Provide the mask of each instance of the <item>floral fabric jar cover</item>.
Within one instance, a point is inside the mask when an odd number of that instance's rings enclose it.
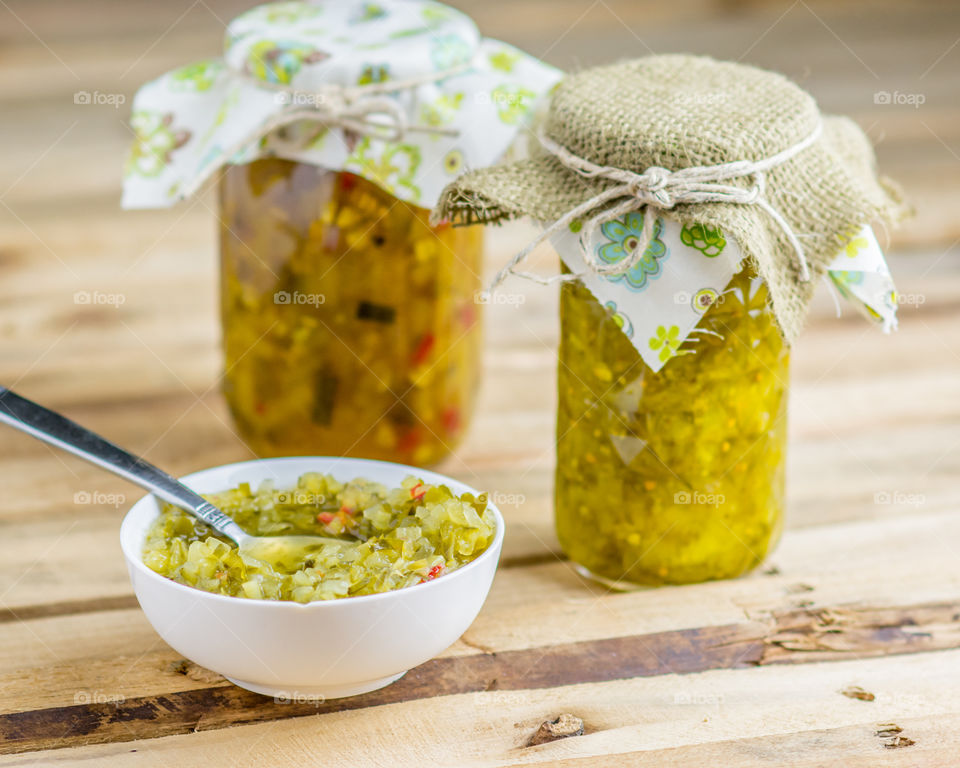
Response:
[[[570,230],[550,239],[569,270],[580,275],[585,286],[610,312],[650,369],[658,371],[680,351],[681,346],[695,331],[705,312],[715,303],[724,299],[725,290],[738,270],[744,256],[738,243],[725,237],[721,231],[703,225],[683,226],[673,219],[657,217],[652,240],[634,267],[619,275],[599,275],[587,269],[578,232]],[[896,326],[897,300],[893,281],[873,229],[868,226],[844,245],[829,266],[827,274],[840,293],[870,319],[881,325],[885,333]],[[592,247],[600,263],[614,265],[628,257],[642,233],[644,212],[632,212],[619,219],[604,223]]]
[[[423,207],[432,207],[443,187],[467,168],[484,166],[501,158],[535,110],[541,96],[559,80],[562,73],[507,44],[481,37],[474,22],[462,12],[429,0],[279,2],[256,7],[233,20],[228,27],[223,57],[194,63],[171,72],[143,86],[134,100],[132,122],[136,138],[125,168],[123,206],[129,208],[165,206],[188,196],[221,166],[273,155],[330,169],[351,171],[376,183],[398,198]]]

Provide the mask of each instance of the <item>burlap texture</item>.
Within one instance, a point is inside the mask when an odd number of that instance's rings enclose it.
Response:
[[[699,223],[715,226],[734,238],[768,285],[773,309],[786,341],[792,342],[800,331],[819,276],[847,240],[869,222],[895,223],[906,212],[896,186],[877,177],[872,147],[863,132],[848,118],[822,117],[813,98],[783,76],[749,66],[687,55],[662,55],[586,70],[563,80],[553,97],[544,127],[545,135],[585,160],[641,173],[654,164],[671,170],[743,160],[757,161],[786,149],[808,137],[822,118],[825,127],[817,143],[767,173],[765,197],[786,219],[802,243],[813,279],[802,282],[795,253],[778,225],[761,208],[726,203],[684,204],[661,213],[687,225]],[[614,183],[603,179],[586,180],[543,151],[535,149],[532,158],[469,172],[444,189],[434,215],[458,224],[495,222],[525,215],[547,224]],[[746,177],[729,183],[746,186],[753,182]]]

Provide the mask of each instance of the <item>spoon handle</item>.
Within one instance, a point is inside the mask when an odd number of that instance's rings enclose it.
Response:
[[[186,509],[219,532],[239,543],[247,534],[230,518],[201,496],[158,468],[61,415],[18,395],[0,385],[0,422],[5,423],[51,445],[66,451],[114,473],[146,489],[161,499]]]

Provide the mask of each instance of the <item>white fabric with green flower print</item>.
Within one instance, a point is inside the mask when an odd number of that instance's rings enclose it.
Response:
[[[703,314],[719,299],[738,270],[743,255],[737,243],[726,239],[721,232],[704,226],[684,227],[672,219],[657,218],[651,241],[644,254],[630,270],[618,275],[600,275],[588,268],[584,259],[577,227],[550,239],[571,272],[583,274],[581,279],[597,300],[607,308],[649,367],[656,372],[678,353],[680,345],[693,335]],[[828,273],[834,285],[869,318],[880,324],[885,332],[895,328],[897,300],[891,276],[872,228],[866,227],[845,245],[830,264]],[[635,212],[604,224],[593,246],[598,262],[612,265],[622,261],[634,252],[642,232],[644,212]]]
[[[277,156],[362,175],[404,200],[428,208],[434,205],[443,187],[467,168],[486,166],[502,158],[553,85],[560,81],[561,72],[504,43],[481,38],[474,22],[462,12],[429,0],[316,0],[274,3],[257,7],[234,19],[228,27],[223,57],[186,65],[143,86],[135,97],[131,122],[136,138],[125,168],[123,204],[129,208],[165,206],[187,196],[222,164]],[[399,138],[323,124],[323,100],[331,88],[356,94],[367,91],[390,101],[388,113],[399,113],[405,129]],[[319,106],[318,113],[285,125],[287,116]],[[375,111],[365,118],[376,128],[383,116]]]

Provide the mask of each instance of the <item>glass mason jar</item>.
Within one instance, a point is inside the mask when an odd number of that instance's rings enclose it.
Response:
[[[738,576],[759,564],[780,538],[784,505],[786,420],[789,355],[769,308],[766,285],[743,270],[707,310],[694,337],[686,341],[658,373],[649,368],[613,318],[578,280],[562,286],[555,514],[560,546],[583,571],[613,586],[689,583]]]
[[[346,172],[326,170],[311,164],[271,158],[227,167],[220,184],[221,226],[221,306],[225,357],[224,392],[242,438],[257,455],[350,455],[422,465],[433,464],[450,452],[462,436],[473,407],[480,366],[480,328],[475,295],[480,286],[482,229],[429,225],[427,210],[404,203],[368,180]]]

